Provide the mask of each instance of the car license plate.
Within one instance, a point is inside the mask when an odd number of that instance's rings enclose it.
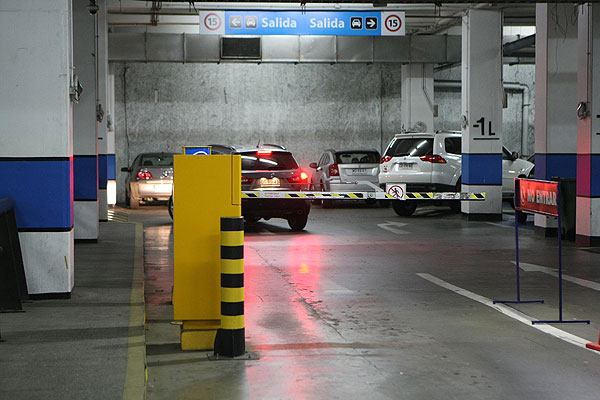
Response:
[[[354,168],[351,170],[353,174],[361,175],[366,174],[367,170],[364,168]]]
[[[412,168],[414,164],[414,163],[403,162],[399,162],[398,164],[397,162],[398,167],[404,169]]]
[[[279,178],[275,177],[268,179],[263,177],[263,178],[260,179],[260,186],[263,187],[278,187],[280,186],[280,182]]]

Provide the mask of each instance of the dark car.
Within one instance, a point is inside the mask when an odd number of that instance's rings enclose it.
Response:
[[[168,200],[172,192],[173,174],[173,153],[166,153],[142,153],[137,156],[130,167],[124,167],[120,170],[128,173],[125,183],[126,195],[126,204],[132,208],[138,208],[140,201]]]
[[[282,146],[274,145],[263,145],[257,148],[238,148],[230,146],[212,145],[212,154],[237,154],[241,155],[242,169],[241,183],[243,191],[303,191],[309,189],[309,175],[302,170],[291,153]],[[295,231],[303,230],[306,225],[310,209],[310,201],[302,199],[293,199],[243,198],[242,203],[242,214],[247,222],[256,222],[261,219],[280,218],[286,219],[291,229]]]

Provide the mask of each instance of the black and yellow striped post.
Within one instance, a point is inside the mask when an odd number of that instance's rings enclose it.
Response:
[[[244,298],[244,286],[243,275],[244,271],[243,256],[244,234],[244,222],[243,217],[221,217],[221,327],[217,332],[214,345],[214,354],[227,357],[235,357],[243,355],[245,351]]]

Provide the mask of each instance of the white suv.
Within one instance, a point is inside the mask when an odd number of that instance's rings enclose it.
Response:
[[[403,133],[395,135],[387,147],[380,161],[380,169],[379,180],[381,187],[385,189],[386,184],[403,183],[407,184],[407,192],[461,192],[461,133],[455,132],[439,132],[437,133]],[[503,198],[512,199],[514,192],[514,177],[529,177],[534,165],[533,163],[520,159],[518,153],[512,153],[503,146],[503,158],[502,162],[503,172],[502,184]],[[398,201],[392,202],[394,209],[398,215],[408,216],[413,214],[419,202],[412,201]],[[456,211],[460,211],[460,202],[452,201],[449,205]]]

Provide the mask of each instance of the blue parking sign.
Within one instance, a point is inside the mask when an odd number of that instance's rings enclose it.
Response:
[[[183,149],[182,153],[185,155],[210,155],[211,153],[211,146],[184,146]]]

